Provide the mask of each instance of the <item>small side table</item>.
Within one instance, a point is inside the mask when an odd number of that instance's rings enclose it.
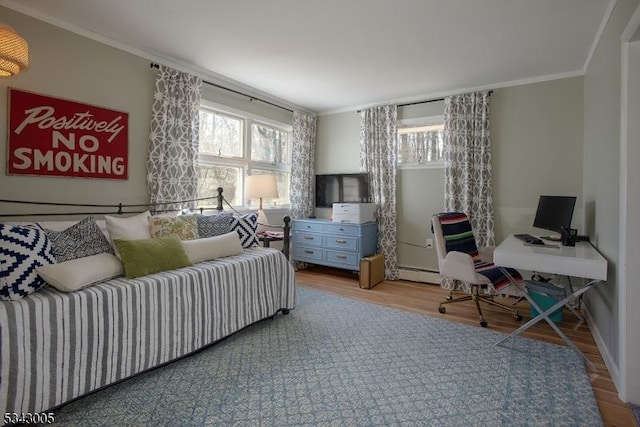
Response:
[[[263,245],[263,247],[270,247],[270,242],[283,241],[284,239],[284,232],[274,232],[269,231],[262,233],[257,233],[256,235],[258,239]]]

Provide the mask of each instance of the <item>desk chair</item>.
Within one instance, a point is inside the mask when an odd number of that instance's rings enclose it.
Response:
[[[449,297],[439,305],[438,312],[443,313],[447,312],[443,305],[467,301],[474,301],[480,317],[480,325],[485,328],[488,323],[484,318],[479,303],[482,302],[503,309],[512,313],[517,321],[522,321],[522,317],[513,306],[506,305],[495,301],[493,296],[512,284],[511,279],[503,272],[506,271],[515,281],[522,282],[522,277],[519,272],[514,269],[503,269],[495,266],[492,261],[492,250],[481,255],[478,249],[469,219],[466,214],[458,212],[447,212],[433,215],[432,220],[432,229],[434,233],[441,281],[441,286],[450,290]],[[455,293],[462,296],[454,297]],[[457,287],[463,287],[461,292]]]

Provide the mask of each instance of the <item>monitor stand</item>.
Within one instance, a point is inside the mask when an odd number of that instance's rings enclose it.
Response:
[[[546,240],[557,242],[561,241],[561,236],[559,235],[552,235],[548,236],[540,236],[541,239]]]

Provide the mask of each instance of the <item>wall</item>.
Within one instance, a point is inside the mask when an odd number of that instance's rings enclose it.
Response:
[[[0,198],[85,203],[146,203],[148,199],[146,187],[146,156],[148,144],[150,113],[155,78],[148,61],[7,9],[0,6],[2,21],[10,25],[28,42],[30,50],[30,68],[14,77],[0,79],[0,146],[0,163],[4,169],[6,164],[7,114],[7,88],[11,87],[112,109],[129,113],[129,180],[83,179],[79,178],[22,176],[6,176],[3,169],[0,184]],[[22,205],[14,209],[25,209]]]
[[[540,234],[543,230],[534,230],[532,226],[539,194],[578,196],[572,224],[581,234],[583,230],[582,199],[582,96],[583,84],[581,76],[495,90],[491,97],[490,116],[491,124],[493,191],[496,242],[500,242],[509,234],[517,231]]]
[[[258,101],[251,101],[251,99],[225,90],[209,84],[203,83],[201,94],[202,99],[220,104],[224,106],[239,110],[243,112],[282,123],[288,124],[292,124],[292,112],[285,109],[280,108]]]
[[[622,311],[618,314],[620,329],[620,358],[625,384],[621,387],[625,392],[625,398],[629,401],[640,405],[640,364],[635,363],[640,356],[640,329],[634,326],[640,324],[640,311],[636,309],[636,302],[640,300],[640,287],[634,285],[640,276],[640,265],[635,261],[640,250],[640,230],[637,226],[637,218],[640,218],[640,194],[637,190],[636,183],[640,182],[640,170],[636,165],[636,159],[640,158],[640,123],[637,119],[640,115],[640,32],[637,32],[638,39],[629,45],[627,73],[628,77],[628,101],[626,139],[626,153],[622,154],[623,162],[622,169],[626,169],[625,177],[626,181],[620,196],[627,195],[626,206],[621,206],[627,219],[621,220],[621,227],[625,231],[621,238],[625,243],[621,248],[620,261],[621,267],[620,280],[622,284],[618,300],[622,302]],[[634,23],[640,27],[640,9],[635,13],[638,18]]]
[[[512,232],[541,232],[533,229],[532,225],[539,194],[578,195],[573,226],[582,231],[582,103],[582,77],[570,78],[494,90],[490,100],[490,129],[492,148],[493,192],[497,243]],[[416,247],[423,246],[427,237],[432,237],[429,221],[431,215],[442,210],[444,205],[443,169],[423,169],[419,170],[400,170],[397,178],[398,244],[398,264],[437,272],[437,261],[435,250]],[[319,116],[316,173],[359,171],[359,140],[360,116],[355,112]],[[398,108],[398,119],[404,119],[443,114],[443,102],[436,102]],[[317,209],[316,215],[327,218],[330,213],[330,209]]]
[[[619,230],[620,200],[620,135],[621,35],[639,2],[635,0],[618,0],[585,73],[584,80],[584,147],[583,186],[586,230],[602,254],[609,261],[608,278],[607,284],[598,287],[585,296],[585,300],[594,334],[613,378],[620,390],[621,377],[625,372],[620,370],[621,355],[619,351],[621,345],[620,324],[627,320],[618,316],[625,311],[620,305],[620,285],[617,274],[619,255],[620,234],[627,230]],[[627,363],[637,363],[640,354],[623,355]],[[637,301],[630,301],[627,310],[637,310]],[[637,192],[637,183],[629,183],[630,191]],[[637,389],[640,384],[640,379],[636,376],[633,380]],[[640,396],[636,394],[633,399],[640,404]],[[632,278],[634,287],[638,278]]]

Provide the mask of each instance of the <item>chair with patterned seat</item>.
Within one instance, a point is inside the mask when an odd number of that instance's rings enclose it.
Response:
[[[478,249],[468,216],[460,212],[446,212],[433,215],[432,222],[442,286],[450,291],[448,298],[439,305],[438,312],[443,313],[447,312],[443,305],[467,301],[474,301],[480,317],[480,325],[486,327],[488,323],[484,318],[480,306],[480,301],[512,313],[518,322],[523,318],[514,307],[494,301],[495,295],[501,293],[515,281],[522,281],[522,277],[516,269],[496,267],[492,261],[492,247],[480,253]]]

